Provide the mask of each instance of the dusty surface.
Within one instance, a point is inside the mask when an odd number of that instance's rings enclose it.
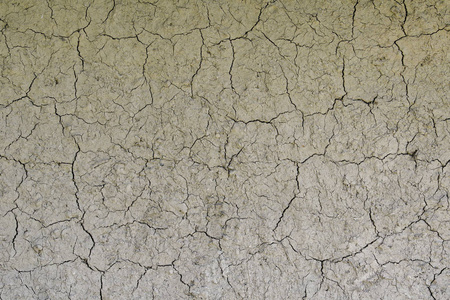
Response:
[[[450,101],[449,97],[450,1],[438,1],[204,1],[0,0],[0,299],[450,299]]]

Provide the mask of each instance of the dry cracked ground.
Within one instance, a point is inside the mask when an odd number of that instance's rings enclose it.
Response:
[[[450,299],[450,100],[449,96],[450,0],[428,0],[245,1],[81,0],[0,0],[0,299],[444,299]]]

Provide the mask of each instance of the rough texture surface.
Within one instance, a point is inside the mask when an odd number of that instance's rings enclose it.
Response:
[[[160,0],[0,0],[0,299],[450,299],[450,102],[449,95],[450,0],[356,1]]]

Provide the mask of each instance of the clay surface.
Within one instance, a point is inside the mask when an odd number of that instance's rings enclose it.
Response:
[[[330,1],[252,0],[0,0],[0,299],[437,299],[450,300],[450,100],[449,96],[450,0],[334,0]]]

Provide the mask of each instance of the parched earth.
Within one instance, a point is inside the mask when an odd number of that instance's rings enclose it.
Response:
[[[309,1],[205,0],[0,0],[0,299],[439,299],[450,300],[450,51],[450,0],[373,0]]]

